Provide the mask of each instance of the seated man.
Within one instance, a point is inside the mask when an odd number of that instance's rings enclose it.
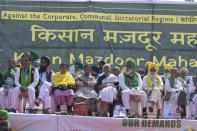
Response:
[[[172,67],[172,66],[168,64],[164,66],[164,73],[162,78],[164,85],[166,80],[166,79],[170,78],[170,70]]]
[[[69,88],[74,85],[75,85],[75,81],[69,71],[68,73],[68,68],[69,68],[67,64],[61,64],[60,67],[60,72],[55,73],[54,77],[53,78],[53,84],[54,82],[53,90],[53,94],[56,106],[56,111],[59,112],[61,111],[60,106],[61,104],[62,106],[65,102],[67,106],[67,112],[70,113],[72,112],[72,107],[74,103],[74,93],[73,89]]]
[[[187,111],[187,117],[190,118],[195,117],[195,120],[197,120],[197,74],[195,77],[192,77],[190,78],[190,82],[188,92],[189,93],[188,96],[189,97],[188,106],[189,107]]]
[[[92,66],[91,69],[91,75],[95,77],[96,81],[98,80],[100,70],[99,67],[95,66]]]
[[[53,80],[54,72],[48,69],[49,64],[50,66],[50,62],[49,58],[44,56],[45,57],[41,57],[41,65],[39,70],[40,78],[39,84],[37,89],[39,93],[39,95],[35,102],[35,103],[38,107],[41,101],[45,102],[44,103],[44,110],[45,108],[44,112],[45,114],[49,114],[50,113],[49,110],[51,106],[50,103],[50,95],[52,90]]]
[[[91,70],[89,66],[87,65],[85,66],[84,67],[84,74],[82,74],[75,78],[76,84],[78,88],[75,94],[75,96],[79,98],[83,98],[87,100],[88,100],[88,115],[92,115],[93,114],[91,113],[96,111],[96,99],[98,95],[97,94],[93,88],[93,86],[94,86],[96,82],[95,78],[91,75],[90,74],[90,70]]]
[[[0,96],[1,102],[0,100],[1,108],[3,109],[7,109],[5,110],[11,111],[11,105],[15,104],[14,103],[13,96],[12,92],[13,94],[13,90],[15,86],[15,74],[17,70],[17,68],[15,68],[15,63],[14,59],[10,59],[9,61],[8,59],[8,68],[7,70],[3,72],[3,86],[0,90]]]
[[[161,112],[161,92],[163,89],[163,82],[161,78],[157,75],[157,73],[159,70],[159,68],[157,64],[152,63],[152,64],[149,65],[148,70],[148,75],[145,76],[143,80],[143,89],[146,93],[147,94],[147,98],[150,100],[151,104],[149,107],[149,111],[152,112],[153,112],[154,106],[155,104],[157,108],[157,118],[160,118]]]
[[[118,77],[119,77],[120,72],[120,68],[117,66],[116,65],[113,69],[113,74]]]
[[[103,70],[104,74],[100,76],[99,75],[98,81],[95,86],[97,92],[99,92],[99,97],[101,101],[101,106],[104,112],[103,116],[106,117],[108,116],[108,111],[109,113],[111,118],[113,115],[114,105],[113,103],[115,99],[116,101],[117,92],[116,85],[115,87],[114,83],[118,82],[118,78],[115,75],[111,74],[111,66],[109,64],[105,64],[103,67]]]
[[[22,97],[28,97],[29,99],[29,109],[30,107],[29,113],[35,113],[34,109],[35,95],[35,87],[37,86],[39,79],[39,74],[38,69],[31,66],[31,63],[29,54],[25,53],[22,57],[22,63],[23,67],[22,68],[17,70],[15,78],[15,83],[16,87],[14,89],[13,93],[13,97],[15,101],[13,106],[14,110],[14,113],[18,108],[19,110],[19,112],[23,112],[23,107],[21,107],[22,103]]]
[[[180,70],[180,77],[176,78],[181,82],[183,89],[184,90],[180,92],[179,96],[178,100],[179,99],[178,103],[178,107],[177,112],[180,113],[181,113],[181,118],[185,118],[186,116],[186,101],[187,103],[186,94],[187,88],[190,82],[190,78],[189,80],[188,77],[187,77],[189,73],[188,69],[186,67],[182,67]]]
[[[80,75],[81,74],[83,74],[83,66],[85,65],[81,64],[83,63],[77,62],[76,61],[74,71],[72,75],[73,75],[73,79],[74,78]]]
[[[180,98],[179,96],[183,90],[182,84],[181,83],[177,78],[177,70],[176,68],[172,68],[170,71],[170,76],[171,76],[170,78],[166,80],[165,85],[165,95],[164,99],[166,107],[165,105],[164,110],[164,118],[169,118],[174,115],[176,109],[175,109],[179,104],[180,106]],[[179,108],[178,106],[177,110]]]
[[[9,115],[7,111],[5,110],[0,110],[0,131],[16,131],[12,128],[11,127],[10,122],[8,120]]]
[[[32,51],[28,54],[30,55],[31,62],[32,60],[31,64],[33,67],[38,68],[40,67],[40,65],[37,60],[39,59],[39,57],[37,53],[38,52]]]
[[[135,102],[136,101],[140,101],[142,105],[143,109],[143,117],[145,118],[147,117],[146,108],[147,101],[147,97],[145,92],[141,90],[142,86],[142,81],[141,76],[137,73],[136,72],[136,65],[135,61],[131,60],[128,60],[126,63],[126,69],[124,73],[119,75],[119,84],[123,91],[122,92],[122,102],[125,108],[126,108],[127,116],[127,117],[131,117],[129,111],[130,113],[130,96],[133,96]]]

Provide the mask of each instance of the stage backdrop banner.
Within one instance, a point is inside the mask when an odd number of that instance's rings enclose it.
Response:
[[[138,131],[184,131],[192,131],[197,130],[197,128],[196,121],[188,120],[171,120],[163,119],[159,120],[155,119],[128,119],[112,118],[92,117],[69,116],[65,117],[66,116],[58,116],[58,131],[129,131],[133,130]]]
[[[175,67],[188,67],[192,74],[194,74],[197,67],[197,31],[197,5],[178,5],[135,3],[88,3],[84,2],[80,3],[56,2],[23,1],[15,2],[17,1],[0,0],[0,64],[1,62],[0,70],[5,70],[7,67],[7,59],[14,58],[18,63],[23,53],[32,50],[38,52],[39,56],[48,56],[51,61],[51,68],[55,71],[59,71],[59,64],[64,63],[71,65],[76,61],[80,61],[85,64],[93,65],[97,65],[99,61],[103,60],[107,63],[116,66],[125,67],[125,60],[134,59],[136,62],[138,67],[143,67],[148,60],[159,64],[160,68],[160,73],[163,73],[163,66],[169,64]]]
[[[42,115],[36,114],[38,115],[33,114],[35,115],[27,114],[10,114],[10,116],[9,120],[11,124],[12,127],[17,131],[57,131],[57,116],[55,115]]]

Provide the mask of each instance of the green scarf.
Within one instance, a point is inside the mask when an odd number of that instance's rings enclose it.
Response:
[[[31,84],[31,75],[32,67],[30,64],[29,68],[27,81],[25,78],[26,77],[26,73],[24,67],[22,68],[20,82],[21,80],[21,85],[26,88]]]
[[[7,69],[7,70],[3,72],[3,81],[5,85],[6,83],[7,85],[6,80],[8,77],[12,77],[11,76],[9,69]],[[18,71],[17,70],[17,68],[14,68],[14,72]]]
[[[135,71],[131,74],[130,75],[126,75],[124,72],[125,82],[126,86],[130,87],[129,86],[129,79],[133,79],[133,84],[135,89],[137,89],[138,84],[137,75]]]

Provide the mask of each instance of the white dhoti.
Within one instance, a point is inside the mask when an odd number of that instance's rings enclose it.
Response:
[[[20,87],[15,87],[13,91],[13,97],[15,101],[12,108],[13,108],[17,110],[18,108],[19,112],[23,112],[23,109],[21,105],[24,105],[22,104],[22,100],[19,96],[21,95],[19,94],[24,94],[24,96],[28,96],[29,100],[29,105],[30,109],[34,109],[35,95],[35,91],[34,87],[28,87],[28,91],[26,93],[22,93],[20,90]]]
[[[116,88],[113,86],[107,86],[107,87],[102,89],[99,93],[99,98],[100,98],[102,102],[113,103],[113,102],[116,98],[117,97],[117,93],[118,93]]]
[[[5,89],[3,86],[0,90],[0,99],[1,109],[11,109],[11,105],[13,105],[14,101],[13,96],[12,92],[13,94],[13,89]]]
[[[161,109],[161,93],[159,89],[158,88],[154,88],[150,96],[150,101],[151,101],[155,102],[156,106],[157,109]]]
[[[47,82],[44,82],[41,86],[39,91],[39,95],[38,98],[40,98],[44,103],[44,107],[45,109],[49,109],[51,107],[50,100],[50,95],[52,90],[51,86],[52,88],[52,84],[46,81]]]
[[[145,92],[141,90],[123,90],[122,93],[122,100],[123,104],[126,109],[130,109],[130,96],[133,96],[135,102],[136,101],[140,101],[142,105],[143,108],[145,108],[147,103],[147,96]]]
[[[193,117],[197,118],[197,94],[193,97],[192,101],[188,103],[186,111],[187,111],[187,118],[189,119],[193,119]]]
[[[164,107],[163,112],[164,118],[173,118],[173,116],[176,112],[176,110],[178,106],[178,101],[179,93],[172,93],[170,97],[169,101],[164,101]]]

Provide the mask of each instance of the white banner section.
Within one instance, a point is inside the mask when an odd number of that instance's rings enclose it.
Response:
[[[197,121],[187,120],[175,120],[159,119],[161,120],[153,119],[130,119],[112,118],[92,117],[86,117],[70,116],[64,117],[66,116],[58,116],[58,131],[132,131],[130,130],[139,131],[186,131],[190,131],[197,130]]]
[[[10,114],[10,116],[9,120],[11,124],[12,127],[17,131],[57,131],[57,116],[55,115],[50,115],[34,114]]]
[[[197,121],[193,120],[165,119],[139,119],[117,118],[112,118],[96,117],[76,116],[54,115],[40,115],[20,114],[10,114],[10,118],[9,119],[11,123],[11,126],[17,130],[15,131],[132,131],[130,130],[139,131],[193,131],[197,130]]]

